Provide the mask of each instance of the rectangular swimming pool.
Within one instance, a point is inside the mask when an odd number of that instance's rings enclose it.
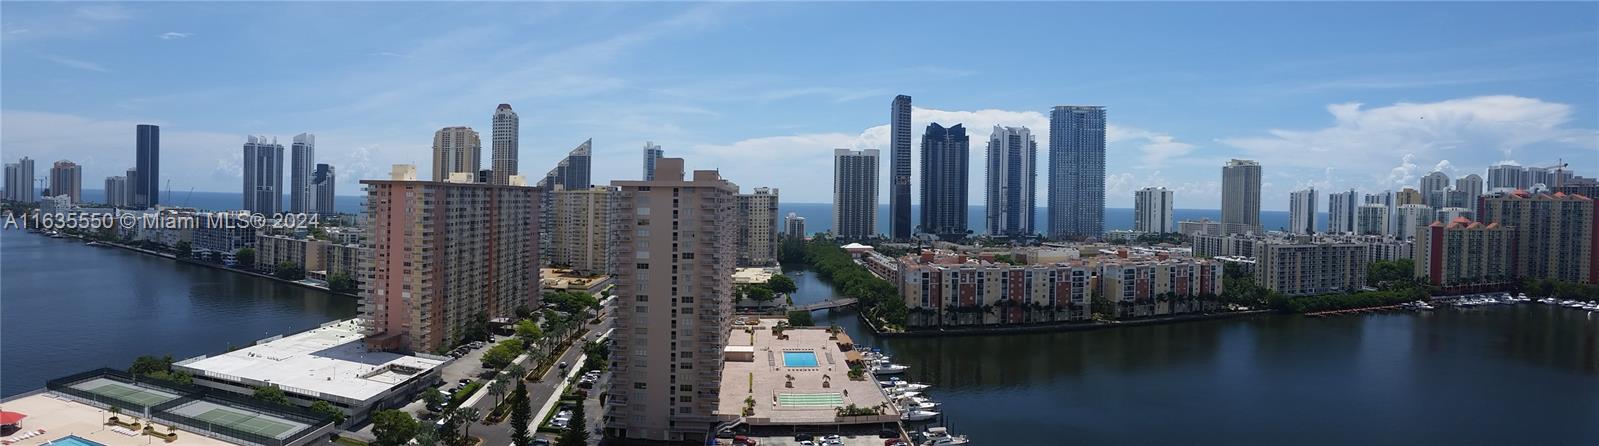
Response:
[[[105,445],[89,440],[74,435],[70,435],[49,443],[52,445],[65,446],[105,446]]]
[[[818,361],[815,353],[810,351],[786,351],[782,353],[785,367],[818,367]]]

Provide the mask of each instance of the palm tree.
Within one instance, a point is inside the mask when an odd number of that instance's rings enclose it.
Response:
[[[510,389],[508,380],[515,378],[497,377],[488,384],[488,391],[495,396],[495,405],[497,406],[501,403],[504,396]],[[514,375],[506,375],[509,376],[516,376]]]
[[[463,440],[470,441],[470,425],[479,421],[482,419],[481,411],[475,407],[462,407],[455,410],[454,415],[465,421],[463,424]]]

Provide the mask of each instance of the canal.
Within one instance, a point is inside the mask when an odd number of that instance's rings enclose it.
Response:
[[[1424,313],[1394,313],[1319,319],[1296,316],[1269,316],[1075,332],[879,339],[849,310],[817,313],[817,324],[839,323],[860,344],[881,348],[910,369],[904,378],[933,385],[928,395],[942,403],[948,427],[983,445],[1152,444],[1599,444],[1599,318],[1580,311],[1534,304],[1466,310],[1446,309]],[[833,297],[835,291],[810,271],[789,271],[797,286],[796,305]]]
[[[109,247],[91,247],[76,239],[55,239],[19,230],[0,230],[0,242],[4,255],[0,260],[0,363],[0,394],[7,396],[42,388],[48,379],[99,367],[125,368],[139,355],[171,355],[176,359],[224,351],[231,346],[246,346],[261,338],[305,330],[331,320],[356,316],[357,306],[355,299],[263,279]]]

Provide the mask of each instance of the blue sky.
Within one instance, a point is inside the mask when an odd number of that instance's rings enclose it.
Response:
[[[1134,189],[1155,184],[1174,188],[1180,208],[1217,208],[1221,165],[1230,157],[1258,159],[1265,167],[1264,209],[1286,209],[1288,192],[1301,187],[1394,190],[1439,167],[1455,178],[1503,160],[1543,166],[1563,157],[1582,175],[1599,174],[1599,4],[1371,4],[1367,3],[1053,4],[880,3],[869,4],[459,3],[0,3],[0,157],[78,161],[89,189],[132,165],[134,123],[163,125],[163,175],[175,190],[237,191],[244,136],[318,134],[318,159],[339,169],[341,195],[358,194],[357,179],[382,177],[395,162],[428,167],[432,131],[444,126],[470,125],[487,137],[495,105],[510,102],[521,115],[521,174],[540,176],[565,152],[590,137],[596,145],[595,181],[639,177],[641,145],[651,139],[696,168],[717,168],[743,187],[778,186],[787,202],[829,202],[832,148],[886,148],[889,104],[895,93],[914,96],[916,134],[929,122],[964,123],[973,133],[972,203],[982,203],[982,146],[992,125],[1029,125],[1047,153],[1046,111],[1055,104],[1105,105],[1110,118],[1107,204],[1130,208]]]

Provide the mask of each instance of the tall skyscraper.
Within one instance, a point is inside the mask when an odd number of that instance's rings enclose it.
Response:
[[[553,256],[548,260],[551,264],[567,266],[582,274],[610,274],[612,244],[610,222],[613,217],[613,208],[617,191],[615,187],[598,186],[589,188],[555,191],[554,198],[555,211],[551,214],[557,219],[552,225]]]
[[[796,213],[791,212],[785,217],[784,226],[785,237],[802,239],[806,236],[805,217],[798,216]]]
[[[1002,127],[996,125],[991,134],[987,149],[986,223],[988,235],[1022,236],[1037,233],[1034,227],[1036,202],[1036,173],[1037,147],[1034,138],[1027,127]]]
[[[1426,204],[1433,207],[1445,207],[1446,203],[1434,202],[1443,197],[1435,197],[1435,192],[1443,192],[1449,190],[1450,186],[1450,180],[1447,174],[1440,171],[1435,171],[1423,176],[1420,180],[1420,192],[1423,200],[1422,204]]]
[[[124,199],[123,200],[126,206],[132,207],[137,206],[137,201],[136,197],[137,193],[135,187],[137,183],[137,168],[128,168],[125,173],[125,177],[127,181],[127,185]]]
[[[316,167],[315,160],[315,136],[307,133],[302,133],[294,136],[290,149],[290,212],[300,213],[313,212],[314,207],[315,193],[312,183],[312,176]]]
[[[467,173],[476,176],[481,167],[481,141],[478,133],[469,127],[461,126],[443,128],[435,132],[433,144],[433,173],[432,180],[441,182],[449,180],[450,175],[456,173]]]
[[[753,193],[737,195],[738,226],[738,265],[743,266],[767,266],[777,264],[779,191],[775,188],[758,187],[754,189]]]
[[[16,163],[9,163],[5,165],[6,195],[6,200],[29,203],[35,202],[34,179],[35,175],[35,165],[33,160],[27,157],[23,157]]]
[[[921,213],[920,224],[922,232],[936,235],[945,240],[958,240],[966,235],[966,219],[968,208],[969,160],[969,139],[964,128],[959,124],[946,128],[936,123],[930,123],[922,136],[921,159]]]
[[[266,137],[248,136],[243,148],[244,171],[243,176],[243,209],[257,213],[270,215],[283,212],[282,198],[283,182],[283,146],[277,143],[275,138],[269,142]]]
[[[1379,203],[1369,203],[1358,206],[1356,220],[1355,233],[1362,235],[1390,235],[1389,222],[1390,211],[1387,206]]]
[[[1478,199],[1484,192],[1484,182],[1481,176],[1474,174],[1469,174],[1459,178],[1455,181],[1455,190],[1461,191],[1465,195],[1466,207],[1471,210],[1475,211],[1478,205],[1477,203]]]
[[[653,143],[654,142],[647,141],[644,146],[643,151],[643,177],[646,181],[653,180],[655,166],[658,159],[664,157],[664,149],[660,146]]]
[[[1435,210],[1431,207],[1424,204],[1399,204],[1396,213],[1396,232],[1395,237],[1402,240],[1416,237],[1418,230],[1432,223],[1436,216]]]
[[[1290,220],[1288,232],[1296,234],[1313,234],[1317,232],[1316,218],[1318,209],[1316,191],[1313,187],[1298,191],[1290,192]]]
[[[1100,236],[1104,226],[1105,145],[1106,112],[1103,106],[1056,106],[1051,111],[1050,119],[1048,180],[1049,194],[1048,211],[1049,237]]]
[[[313,212],[323,215],[331,216],[336,213],[336,201],[335,186],[336,178],[333,166],[326,164],[317,164],[312,179],[313,203],[308,212]]]
[[[894,240],[908,240],[912,234],[913,228],[911,217],[912,149],[912,98],[907,95],[897,95],[891,105],[891,157],[890,238]],[[924,167],[923,175],[927,175]]]
[[[1223,177],[1221,202],[1223,231],[1227,234],[1245,233],[1247,232],[1262,233],[1260,222],[1260,202],[1262,178],[1262,169],[1259,163],[1251,160],[1232,159],[1222,169]]]
[[[1384,228],[1380,235],[1387,235],[1392,236],[1396,235],[1394,228],[1395,215],[1396,209],[1395,194],[1390,191],[1384,191],[1380,193],[1366,195],[1364,199],[1364,204],[1375,204],[1383,206],[1387,215],[1383,218]],[[1365,232],[1360,233],[1365,234]]]
[[[612,181],[620,190],[613,224],[621,238],[616,242],[616,266],[614,351],[609,393],[612,403],[605,406],[607,437],[704,444],[717,420],[724,349],[731,329],[737,229],[735,202],[738,186],[721,178],[715,170],[700,170],[685,178],[682,158],[663,158],[658,161],[654,181]]]
[[[367,342],[373,349],[436,352],[456,346],[478,318],[512,317],[517,307],[537,308],[539,284],[536,232],[539,202],[537,188],[465,182],[416,181],[414,166],[397,166],[390,180],[361,180],[367,192],[365,225],[374,247],[370,258],[361,261],[371,278],[361,281],[362,315],[368,330]]]
[[[1329,215],[1328,232],[1334,234],[1345,234],[1355,232],[1355,223],[1357,208],[1361,204],[1359,195],[1353,188],[1348,191],[1329,194]]]
[[[1511,249],[1516,251],[1514,267],[1516,277],[1587,283],[1599,283],[1599,236],[1599,219],[1595,218],[1595,204],[1593,199],[1579,195],[1530,193],[1522,191],[1485,197],[1478,215],[1482,223],[1508,226],[1515,230]]]
[[[557,218],[555,214],[557,210],[554,200],[554,192],[561,190],[581,190],[591,187],[592,141],[591,139],[577,146],[540,180],[537,184],[541,191],[541,215],[538,231],[540,235],[540,250],[542,258],[549,259],[554,256],[553,233],[553,226]]]
[[[1399,206],[1410,204],[1426,204],[1420,191],[1410,187],[1406,187],[1395,193],[1394,198],[1395,204]]]
[[[1434,222],[1420,229],[1420,236],[1416,238],[1413,248],[1414,277],[1423,278],[1433,285],[1458,285],[1472,283],[1506,283],[1512,281],[1515,262],[1514,240],[1516,232],[1513,228],[1496,224],[1485,225],[1473,222],[1469,218],[1457,217],[1449,220]]]
[[[159,204],[160,174],[159,166],[160,152],[159,126],[147,124],[138,124],[136,128],[136,166],[137,174],[135,178],[129,178],[134,196],[132,206],[143,208],[152,207]]]
[[[509,184],[509,177],[518,174],[519,128],[519,117],[509,104],[499,104],[493,116],[492,135],[491,165],[492,183],[499,185]]]
[[[1525,172],[1521,166],[1512,164],[1499,164],[1490,166],[1487,171],[1486,186],[1486,192],[1490,192],[1498,189],[1525,189],[1528,184],[1525,180],[1524,176]]]
[[[67,195],[71,203],[80,203],[82,195],[82,167],[68,160],[62,160],[54,163],[50,171],[49,186],[51,196]]]
[[[857,240],[869,238],[876,234],[876,226],[878,187],[878,165],[879,151],[875,149],[868,149],[856,151],[845,149],[836,149],[834,159],[833,216],[833,232],[836,237],[848,240]]]
[[[127,200],[127,181],[125,176],[112,176],[106,178],[104,187],[107,205],[115,207],[123,207],[128,205]]]
[[[1135,192],[1135,224],[1134,231],[1146,233],[1161,233],[1176,232],[1173,223],[1173,192],[1163,187],[1146,187]]]

